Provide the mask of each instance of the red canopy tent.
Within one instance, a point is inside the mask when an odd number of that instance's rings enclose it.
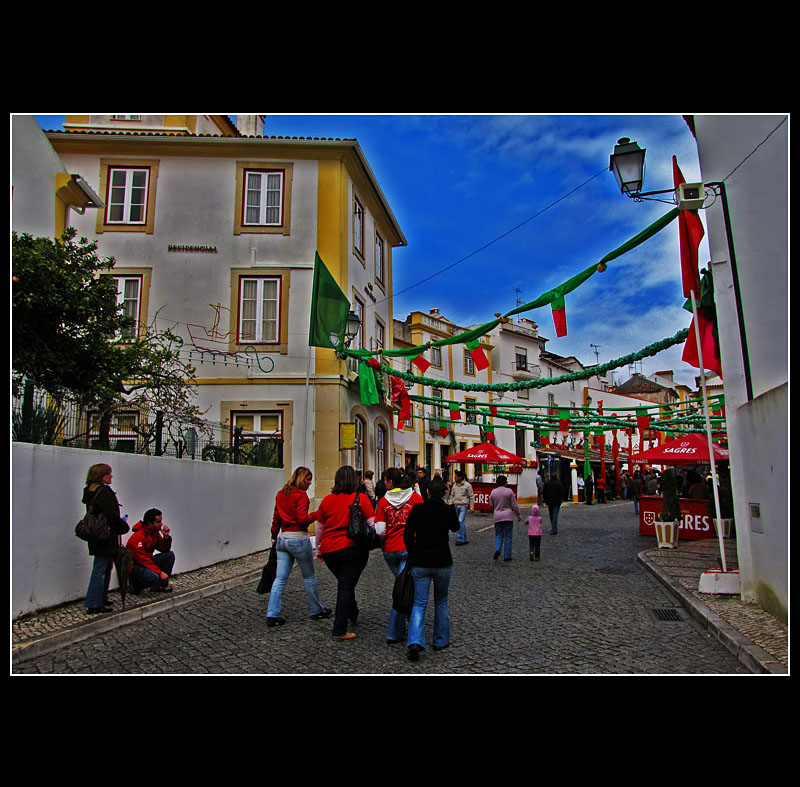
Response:
[[[699,433],[691,433],[640,453],[631,455],[632,462],[640,464],[673,464],[677,465],[706,464],[710,462],[707,436]],[[724,461],[729,459],[729,452],[713,443],[714,461]]]
[[[444,459],[448,464],[457,463],[464,463],[506,465],[524,465],[525,459],[509,452],[489,442],[485,442],[465,450],[448,456]]]

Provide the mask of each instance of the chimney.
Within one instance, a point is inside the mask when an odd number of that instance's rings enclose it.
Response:
[[[236,125],[241,134],[245,136],[263,136],[265,115],[258,115],[256,114],[246,115],[238,114]]]

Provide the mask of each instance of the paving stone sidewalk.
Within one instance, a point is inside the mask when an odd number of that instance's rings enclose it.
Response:
[[[644,549],[637,554],[638,562],[660,581],[697,622],[720,641],[733,656],[752,673],[788,674],[788,626],[757,606],[743,603],[738,597],[701,594],[697,589],[701,572],[719,565],[719,545],[717,541],[681,541],[677,550],[657,549],[654,538],[638,536]],[[267,555],[264,551],[177,575],[172,580],[174,591],[170,594],[143,593],[139,596],[129,595],[123,610],[118,592],[111,592],[114,612],[94,617],[86,613],[81,600],[20,618],[12,622],[12,665],[20,665],[62,648],[202,599],[256,583]],[[627,513],[628,504],[619,501],[605,506],[588,507],[578,504],[566,504],[561,512],[564,524],[573,519],[576,535],[582,525],[604,514],[616,518]],[[468,522],[470,529],[483,533],[482,540],[491,538],[491,519],[485,515],[470,515]],[[727,567],[736,569],[735,540],[728,538],[725,542]]]

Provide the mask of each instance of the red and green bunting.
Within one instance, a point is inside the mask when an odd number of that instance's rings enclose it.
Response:
[[[482,370],[488,368],[489,363],[484,351],[478,340],[466,342],[466,347],[470,354],[477,370]]]

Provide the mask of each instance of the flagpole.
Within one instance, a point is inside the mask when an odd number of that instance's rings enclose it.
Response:
[[[696,298],[694,288],[690,292],[694,317],[693,321],[694,325],[700,370],[705,421],[712,478],[712,486],[715,505],[716,519],[715,519],[720,551],[722,571],[727,572],[720,511],[718,484],[714,454],[709,411],[709,407],[706,384],[698,319]]]

